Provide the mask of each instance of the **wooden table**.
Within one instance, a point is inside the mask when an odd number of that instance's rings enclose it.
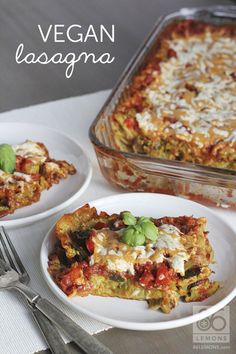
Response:
[[[70,96],[74,96],[107,88],[112,88],[125,66],[160,15],[174,10],[184,6],[195,6],[219,4],[233,4],[233,1],[219,1],[203,0],[189,1],[153,0],[65,0],[1,0],[0,17],[0,41],[1,45],[0,66],[0,111],[16,108]],[[83,45],[83,51],[103,50],[110,51],[116,58],[115,62],[109,65],[79,64],[71,79],[66,79],[61,65],[20,65],[15,62],[15,52],[18,45],[23,42],[28,51],[39,53],[45,51],[52,54],[58,51],[71,52],[78,50],[78,45],[68,42],[55,44],[51,41],[43,43],[37,29],[37,24],[46,25],[58,23],[69,25],[76,23],[83,25],[93,24],[116,25],[116,32],[115,43],[106,43],[98,48],[93,45]],[[180,353],[218,353],[223,351],[211,349],[193,350],[192,333],[192,325],[167,331],[142,332],[114,329],[101,333],[96,336],[117,354]],[[230,349],[225,350],[226,353],[235,353],[236,347],[236,299],[230,303],[231,333]],[[70,343],[71,353],[75,353],[74,347]]]

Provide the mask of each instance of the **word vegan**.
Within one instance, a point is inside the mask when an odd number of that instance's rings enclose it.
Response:
[[[44,28],[40,25],[38,25],[38,30],[43,42],[46,43],[50,41],[54,43],[64,43],[68,42],[77,43],[84,43],[91,42],[102,43],[108,41],[114,43],[115,39],[115,27],[113,24],[108,30],[104,25],[96,26],[90,25],[86,28],[84,28],[78,24],[71,25],[66,28],[64,24],[57,24],[53,25],[51,24],[48,28]],[[76,53],[72,52],[65,54],[58,52],[52,55],[49,55],[45,52],[38,54],[31,52],[26,53],[25,47],[23,43],[20,43],[16,50],[15,59],[18,64],[40,64],[45,65],[50,63],[57,64],[66,64],[65,74],[67,78],[70,78],[74,72],[75,64],[79,62],[86,63],[90,61],[95,64],[99,63],[102,64],[111,64],[116,58],[108,52],[102,52],[102,54],[96,54],[92,52],[88,52],[84,51]]]

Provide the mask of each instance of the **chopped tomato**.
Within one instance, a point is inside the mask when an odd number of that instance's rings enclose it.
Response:
[[[94,225],[94,229],[99,230],[104,229],[102,228],[107,228],[108,226],[108,224],[102,222],[98,222]]]
[[[165,263],[161,264],[159,268],[158,268],[156,272],[155,283],[156,286],[168,286],[170,283],[171,278],[170,276],[168,267],[164,264]]]
[[[20,172],[21,168],[21,164],[24,158],[22,156],[18,155],[16,155],[16,165],[15,170],[18,172]]]
[[[151,74],[147,74],[146,78],[145,79],[145,84],[149,85],[154,79],[154,78]]]
[[[145,287],[146,288],[152,288],[155,280],[155,277],[153,273],[153,264],[148,262],[144,264],[136,264],[136,272],[139,278],[138,280],[141,286]]]
[[[158,61],[151,63],[151,68],[156,71],[160,72],[160,62]]]
[[[68,292],[68,288],[71,288],[76,282],[77,284],[80,279],[82,283],[83,281],[83,274],[81,265],[78,265],[78,266],[71,269],[70,270],[68,273],[64,274],[60,280],[60,285],[63,291],[66,293]]]
[[[144,286],[142,287],[151,288],[153,285],[153,283],[155,279],[150,269],[145,269],[143,274],[140,278],[139,281],[140,285]]]
[[[92,253],[93,255],[94,249],[94,244],[92,240],[92,235],[91,235],[86,239],[85,243],[87,248],[91,255]]]
[[[143,97],[139,95],[136,95],[134,99],[133,101],[132,99],[132,105],[135,109],[138,112],[142,112],[142,111],[144,108],[144,104]],[[133,118],[135,121],[135,127],[133,128],[138,129],[138,125],[136,120]]]
[[[176,59],[177,55],[176,51],[171,48],[169,48],[167,54],[168,58],[169,58],[175,57]]]
[[[136,118],[130,117],[129,117],[125,119],[124,123],[126,126],[127,127],[130,129],[136,129],[138,128],[138,124],[136,120],[134,119]]]

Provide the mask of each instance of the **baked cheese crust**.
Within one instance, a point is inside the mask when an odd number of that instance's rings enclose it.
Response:
[[[145,65],[137,73],[111,117],[111,123],[117,147],[122,150],[162,158],[189,162],[216,167],[236,170],[236,66],[235,62],[236,54],[236,25],[216,26],[193,20],[183,20],[166,27],[157,42]]]

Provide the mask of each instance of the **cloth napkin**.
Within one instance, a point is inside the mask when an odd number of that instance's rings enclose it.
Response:
[[[72,210],[85,202],[117,193],[116,189],[109,185],[100,173],[93,148],[88,139],[88,128],[98,112],[109,93],[109,90],[96,93],[47,103],[7,112],[0,114],[0,122],[8,121],[36,123],[55,128],[76,138],[80,144],[87,153],[91,160],[93,168],[93,175],[91,183],[85,193],[75,202],[66,211]],[[82,314],[76,313],[61,302],[53,295],[43,279],[40,268],[39,255],[42,241],[48,230],[65,210],[54,216],[28,226],[9,230],[11,238],[31,278],[30,286],[53,303],[91,334],[97,333],[110,328],[109,326],[94,320]],[[29,354],[46,348],[46,345],[23,300],[15,294],[6,291],[0,293],[0,354]],[[235,211],[213,208],[218,215],[221,216],[233,226],[236,232]]]
[[[14,110],[0,114],[0,122],[24,122],[42,124],[46,126],[53,127],[76,138],[92,161],[93,169],[93,178],[86,192],[75,202],[66,211],[72,210],[86,202],[101,197],[117,193],[117,191],[109,185],[101,175],[96,162],[96,157],[88,137],[88,129],[92,121],[95,117],[104,101],[107,98],[109,91],[104,91],[98,93],[56,101],[25,108]],[[41,274],[39,256],[42,241],[48,230],[65,211],[64,211],[49,218],[25,227],[21,227],[16,229],[8,229],[9,234],[15,247],[21,258],[24,265],[29,273],[31,279],[30,286],[44,297],[51,301],[60,309],[91,334],[95,334],[111,327],[92,319],[85,315],[75,312],[57,299],[48,287]],[[0,292],[0,353],[5,354],[29,354],[46,348],[47,346],[23,299],[15,293],[8,291]]]

